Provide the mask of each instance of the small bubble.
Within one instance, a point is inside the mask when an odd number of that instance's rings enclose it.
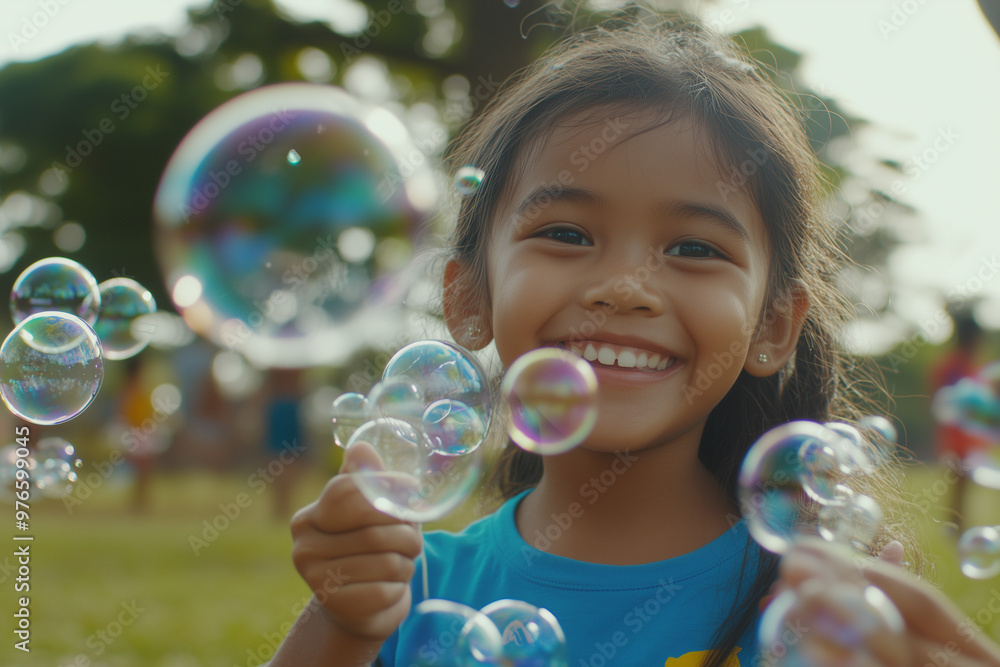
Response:
[[[466,165],[458,170],[455,175],[455,185],[456,189],[461,195],[466,196],[472,195],[479,189],[482,184],[485,174],[483,170],[471,165]]]
[[[562,453],[576,447],[590,434],[597,420],[597,380],[593,369],[587,361],[568,351],[557,348],[539,348],[521,356],[512,364],[503,381],[501,390],[510,407],[508,430],[511,438],[518,446],[527,451],[547,455]]]
[[[286,159],[289,164],[294,166],[301,162],[301,158],[299,154],[294,148],[288,151]]]
[[[958,550],[960,558],[961,570],[967,577],[974,579],[989,579],[1000,574],[1000,531],[997,527],[987,526],[976,526],[964,532],[958,542]]]

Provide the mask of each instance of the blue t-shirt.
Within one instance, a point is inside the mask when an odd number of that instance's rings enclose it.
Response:
[[[553,555],[529,545],[519,534],[515,524],[515,508],[528,491],[505,502],[496,512],[469,525],[461,533],[431,532],[424,537],[431,597],[456,601],[478,610],[499,599],[518,599],[549,610],[556,616],[567,638],[570,667],[599,667],[615,665],[670,667],[701,664],[703,653],[711,647],[714,633],[735,603],[735,597],[749,537],[743,520],[708,544],[688,554],[655,563],[624,566],[588,563]],[[383,667],[410,667],[418,662],[415,655],[396,655],[401,636],[405,647],[421,644],[412,640],[412,614],[384,644],[380,656]],[[739,644],[740,650],[727,666],[752,665],[756,629],[751,627]],[[423,599],[421,570],[419,562],[412,584],[414,606]],[[558,531],[568,529],[572,517],[566,514],[546,530],[556,540]],[[744,590],[754,578],[754,565],[744,572]],[[750,542],[753,555],[757,546]]]

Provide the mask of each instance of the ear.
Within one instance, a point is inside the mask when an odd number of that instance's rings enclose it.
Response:
[[[465,263],[452,258],[446,263],[443,286],[443,308],[446,324],[455,341],[469,350],[480,350],[490,343],[493,337],[492,326],[489,310],[469,267]]]
[[[810,305],[809,298],[804,289],[796,285],[788,294],[769,304],[763,316],[763,321],[754,339],[750,344],[744,366],[745,371],[756,377],[766,377],[778,372],[784,366],[795,351]]]

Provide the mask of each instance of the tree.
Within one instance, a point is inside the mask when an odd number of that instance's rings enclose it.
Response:
[[[174,148],[202,117],[231,97],[247,89],[276,82],[309,79],[349,85],[353,74],[386,73],[380,100],[403,114],[417,105],[435,110],[435,120],[453,134],[471,114],[477,112],[508,76],[530,63],[547,45],[569,31],[614,15],[642,13],[634,6],[599,13],[580,0],[559,3],[464,0],[413,3],[400,0],[366,0],[360,5],[368,17],[352,23],[339,15],[326,22],[285,17],[269,0],[219,0],[191,12],[186,32],[178,37],[128,38],[117,46],[81,45],[37,62],[11,64],[0,71],[0,198],[4,232],[0,236],[1,286],[5,290],[29,263],[52,254],[70,256],[90,268],[99,281],[118,275],[132,276],[152,290],[161,308],[170,308],[155,257],[150,209],[159,179]],[[832,193],[850,176],[830,150],[864,121],[848,117],[833,100],[808,90],[795,75],[802,56],[773,42],[760,27],[735,35],[774,73],[775,79],[807,114],[809,135],[823,162]],[[878,265],[897,241],[891,229],[878,222],[851,236],[851,251]],[[86,241],[79,249],[56,232],[71,220],[86,231]],[[443,143],[429,147],[431,161],[440,159]]]

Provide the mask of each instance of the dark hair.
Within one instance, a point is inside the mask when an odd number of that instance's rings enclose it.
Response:
[[[757,206],[768,229],[772,256],[767,299],[760,321],[786,305],[796,290],[808,297],[809,308],[794,356],[779,374],[759,379],[744,372],[707,419],[698,456],[723,486],[730,500],[736,505],[738,470],[749,447],[765,430],[794,419],[855,421],[864,383],[849,380],[849,365],[838,351],[838,333],[852,311],[833,286],[842,256],[832,227],[824,222],[818,202],[822,189],[819,166],[795,108],[760,69],[740,53],[731,39],[717,36],[690,22],[673,22],[650,27],[647,23],[609,29],[598,27],[566,39],[518,77],[464,130],[450,158],[455,167],[473,163],[488,175],[474,196],[462,198],[452,242],[453,256],[468,268],[476,299],[490,300],[484,261],[491,219],[524,152],[569,115],[608,105],[691,117],[713,137],[716,159],[733,182],[719,185],[746,192]],[[718,630],[709,664],[721,665],[754,620],[760,600],[776,576],[777,558],[749,544],[744,559],[755,562],[757,577],[748,587],[740,583],[740,602]],[[536,485],[543,471],[540,457],[507,444],[492,479],[504,498]]]

